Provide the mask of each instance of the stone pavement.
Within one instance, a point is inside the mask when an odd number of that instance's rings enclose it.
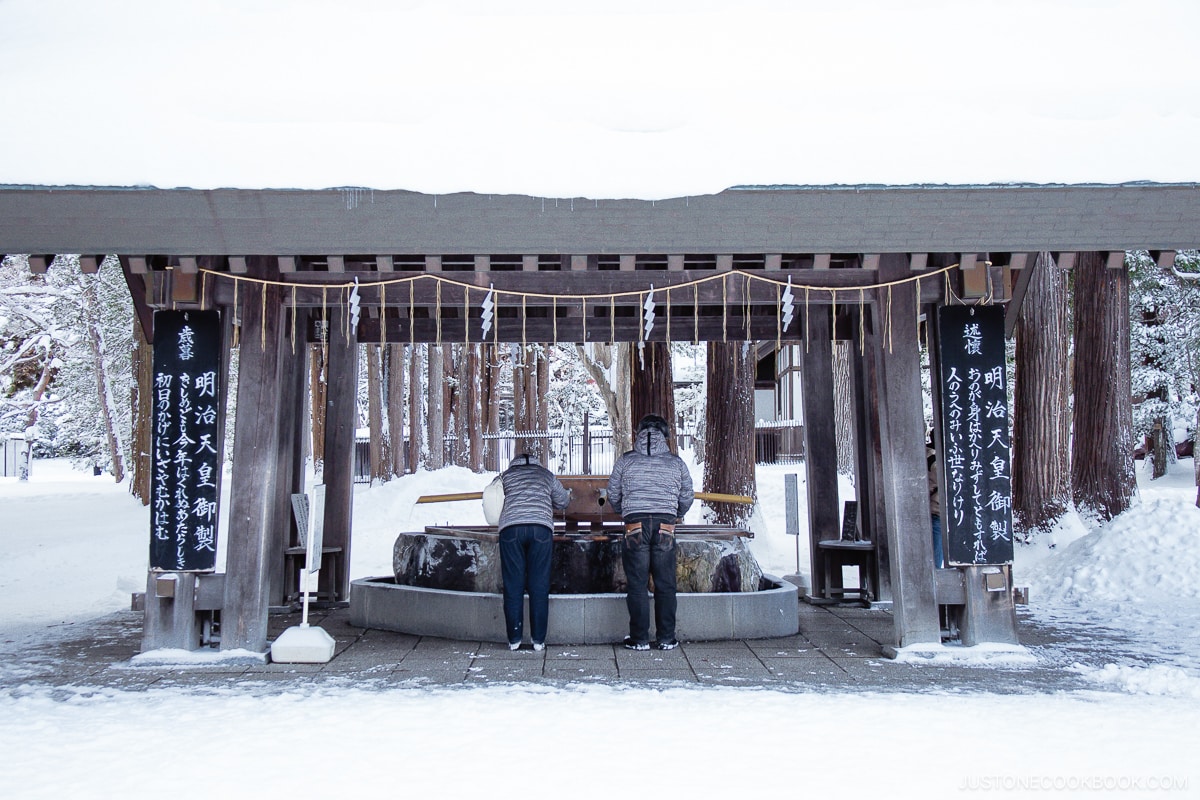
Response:
[[[800,603],[800,634],[783,638],[684,643],[675,651],[632,652],[619,645],[549,646],[540,654],[526,648],[513,653],[499,643],[445,640],[349,626],[347,609],[310,612],[310,623],[324,628],[338,643],[332,661],[320,665],[228,662],[180,665],[142,665],[130,660],[140,651],[141,613],[121,612],[81,626],[66,626],[34,644],[6,643],[0,634],[0,691],[21,691],[37,687],[96,687],[131,690],[153,687],[239,688],[254,692],[271,692],[292,686],[354,686],[371,689],[418,686],[470,686],[517,683],[548,685],[591,683],[628,686],[743,686],[795,691],[907,692],[936,690],[997,693],[1040,693],[1095,687],[1082,677],[1075,664],[1145,663],[1134,643],[1094,627],[1042,623],[1019,611],[1019,637],[1037,663],[982,663],[976,659],[956,663],[893,661],[882,656],[882,647],[891,642],[892,618],[888,609],[851,606],[816,606]],[[271,615],[271,637],[300,621],[299,613]]]

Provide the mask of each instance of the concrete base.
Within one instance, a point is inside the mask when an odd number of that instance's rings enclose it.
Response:
[[[288,628],[271,644],[270,652],[272,661],[278,663],[326,663],[331,660],[335,649],[336,641],[320,627],[303,624]]]
[[[350,597],[350,623],[356,626],[459,640],[505,642],[502,597],[499,593],[463,592],[397,585],[391,576],[352,581]],[[771,588],[755,592],[729,593],[678,593],[677,639],[689,641],[765,638],[794,635],[799,629],[797,586],[771,576],[763,576]],[[624,594],[551,594],[546,642],[553,644],[590,644],[620,642],[628,633],[629,622]]]

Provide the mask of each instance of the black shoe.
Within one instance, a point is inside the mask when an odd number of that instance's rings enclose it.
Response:
[[[650,649],[650,646],[648,642],[638,642],[629,637],[625,637],[623,644],[626,649],[638,651],[646,651]]]
[[[666,641],[656,641],[654,644],[655,648],[666,651],[672,650],[678,647],[680,642],[673,638]]]

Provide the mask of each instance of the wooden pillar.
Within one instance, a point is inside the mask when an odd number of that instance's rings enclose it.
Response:
[[[864,536],[875,545],[875,556],[872,577],[876,601],[888,602],[892,601],[886,510],[883,504],[880,488],[882,483],[882,452],[878,400],[878,350],[869,331],[865,336],[856,320],[853,325],[853,337],[851,361],[855,430],[855,479],[859,516]],[[853,314],[862,313],[856,309]]]
[[[934,567],[931,539],[919,345],[913,313],[916,306],[915,283],[903,283],[878,292],[874,307],[876,324],[873,344],[879,358],[879,407],[882,448],[882,496],[885,509],[890,560],[895,645],[899,648],[918,643],[941,642],[934,590]],[[880,282],[901,279],[910,274],[906,254],[882,254],[879,266]],[[890,330],[884,330],[879,321],[888,319],[887,304],[891,300]]]
[[[297,540],[291,502],[291,493],[304,491],[304,442],[307,437],[307,351],[302,338],[296,342],[294,353],[290,336],[285,336],[280,363],[280,370],[282,391],[278,408],[277,420],[279,435],[277,467],[279,479],[276,483],[274,502],[275,518],[269,556],[271,566],[271,605],[283,605],[286,600],[284,588],[288,585],[284,550]],[[304,326],[297,321],[297,330],[304,331]]]
[[[645,415],[652,414],[665,418],[673,433],[676,426],[673,388],[673,374],[670,349],[667,342],[645,342],[644,350],[640,353],[636,343],[629,349],[631,361],[631,414],[632,426],[636,431],[636,426]],[[677,445],[673,434],[669,439],[673,450]]]
[[[279,478],[279,425],[277,420],[282,396],[282,350],[284,344],[280,287],[263,283],[257,290],[246,290],[239,313],[242,321],[237,406],[242,411],[237,415],[231,478],[231,495],[221,632],[221,650],[244,649],[254,652],[266,652],[271,583],[272,552],[277,518],[275,503]],[[250,275],[268,279],[277,277],[276,260],[256,257],[247,259]]]
[[[836,429],[834,414],[832,347],[832,308],[826,305],[814,305],[807,309],[804,334],[806,341],[800,350],[801,356],[804,422],[804,443],[810,547],[811,593],[813,597],[824,598],[826,589],[821,551],[817,544],[824,539],[837,539],[839,535],[839,497],[837,475]]]
[[[342,548],[341,557],[323,565],[320,575],[320,593],[330,593],[337,600],[348,599],[353,493],[353,469],[357,412],[358,347],[353,329],[348,332],[342,317],[346,310],[338,308],[332,315],[328,354],[323,483],[326,487],[323,542],[326,548]]]

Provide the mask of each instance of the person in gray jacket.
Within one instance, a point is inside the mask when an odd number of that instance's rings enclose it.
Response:
[[[669,425],[661,416],[647,415],[639,422],[633,449],[623,454],[614,464],[607,487],[607,499],[615,512],[621,514],[626,524],[622,550],[622,559],[627,581],[627,607],[630,619],[630,634],[624,640],[625,648],[644,651],[650,649],[648,578],[653,577],[654,587],[655,646],[665,651],[679,646],[675,636],[677,603],[676,594],[676,567],[677,557],[674,524],[684,516],[695,500],[691,476],[685,462],[668,448]]]
[[[503,605],[508,643],[511,650],[518,650],[523,640],[523,597],[528,589],[532,647],[536,651],[543,651],[548,623],[548,610],[553,540],[553,513],[555,509],[566,509],[571,494],[552,473],[527,453],[516,456],[501,476],[504,492],[504,501],[498,525],[503,591]]]

